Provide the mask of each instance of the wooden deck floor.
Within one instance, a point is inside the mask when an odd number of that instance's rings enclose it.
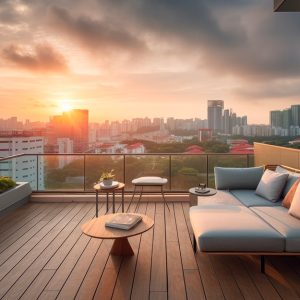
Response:
[[[7,299],[113,299],[232,299],[300,299],[300,261],[298,257],[275,257],[267,259],[266,274],[260,274],[258,259],[251,257],[229,256],[209,256],[201,254],[194,256],[191,243],[191,230],[188,218],[188,203],[182,202],[170,203],[171,212],[165,209],[162,203],[146,202],[137,207],[134,202],[128,210],[147,214],[155,220],[155,227],[142,235],[130,238],[130,242],[135,252],[135,256],[128,258],[113,257],[108,254],[113,241],[89,238],[81,233],[80,225],[95,216],[94,203],[31,203],[0,219],[0,298]],[[104,214],[103,205],[99,213]]]

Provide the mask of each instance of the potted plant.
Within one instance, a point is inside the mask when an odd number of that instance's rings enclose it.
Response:
[[[16,182],[9,177],[1,176],[0,177],[0,193],[2,193],[16,186]]]
[[[115,174],[113,174],[114,170],[113,169],[109,171],[105,171],[101,174],[100,181],[106,186],[112,185],[114,177],[115,177]]]

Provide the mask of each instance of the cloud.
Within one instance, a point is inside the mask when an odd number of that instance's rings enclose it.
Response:
[[[138,38],[126,30],[126,26],[122,26],[122,24],[115,24],[109,20],[97,20],[88,16],[84,16],[74,17],[65,9],[54,6],[50,10],[49,17],[51,28],[53,28],[68,39],[74,40],[80,43],[80,45],[90,51],[105,54],[117,53],[122,55],[123,53],[136,55],[140,54],[146,50],[146,45]]]
[[[7,47],[2,50],[2,57],[7,61],[13,64],[17,67],[30,71],[34,72],[49,73],[58,73],[67,72],[68,68],[66,60],[62,54],[61,54],[51,46],[45,43],[34,46],[33,49],[29,49],[26,47],[14,44]]]
[[[253,99],[267,99],[272,102],[275,99],[285,99],[283,98],[296,99],[299,103],[300,85],[300,79],[296,80],[288,80],[283,81],[281,80],[262,83],[258,83],[254,85],[241,87],[234,90],[235,94],[246,101]]]
[[[223,76],[227,74],[254,80],[271,79],[300,76],[300,41],[297,37],[297,31],[300,24],[300,20],[297,14],[274,14],[272,8],[272,2],[253,0],[252,1],[222,0],[211,1],[201,0],[189,0],[185,1],[179,0],[170,1],[166,0],[141,1],[129,0],[120,1],[98,0],[100,9],[110,15],[112,20],[122,20],[124,28],[138,28],[138,35],[147,35],[152,37],[156,44],[164,43],[169,46],[169,51],[179,53],[180,48],[182,54],[177,57],[184,60],[184,56],[199,56],[199,68],[205,68]]]

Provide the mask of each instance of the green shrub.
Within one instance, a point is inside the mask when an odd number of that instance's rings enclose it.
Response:
[[[16,186],[16,182],[9,177],[0,176],[0,192],[3,192],[11,188]]]
[[[196,169],[188,167],[184,167],[180,169],[179,172],[180,174],[192,176],[197,176],[198,172]]]

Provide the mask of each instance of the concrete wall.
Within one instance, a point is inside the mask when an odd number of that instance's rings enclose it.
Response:
[[[300,169],[300,150],[270,145],[259,143],[254,143],[254,152],[255,166],[265,165],[268,164],[283,165],[298,169]]]

